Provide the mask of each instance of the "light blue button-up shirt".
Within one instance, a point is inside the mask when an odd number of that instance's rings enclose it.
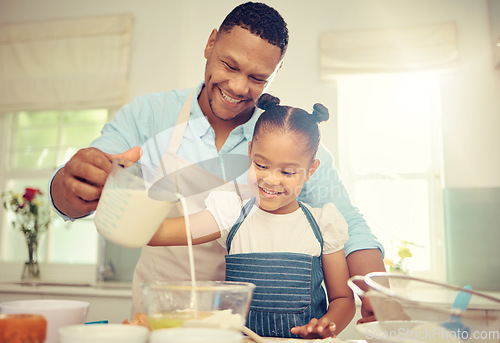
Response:
[[[184,89],[167,92],[151,93],[138,97],[120,109],[111,121],[104,125],[100,136],[90,145],[110,154],[119,154],[137,145],[143,148],[141,163],[154,167],[158,167],[161,157],[168,147],[170,137],[184,103],[192,89]],[[383,253],[383,247],[372,233],[358,209],[351,204],[348,194],[340,179],[331,153],[321,144],[317,156],[321,163],[318,169],[304,186],[299,198],[313,207],[321,207],[328,202],[333,202],[346,219],[349,229],[349,239],[345,247],[346,254],[363,249],[379,249]],[[215,133],[199,107],[197,98],[203,86],[202,82],[195,90],[191,106],[191,114],[180,146],[177,152],[180,156],[194,163],[210,160],[223,162],[226,154],[248,156],[248,143],[252,138],[254,126],[262,110],[256,109],[250,120],[234,129],[230,134],[221,149],[217,151],[215,144]],[[234,171],[229,174],[238,174],[237,181],[246,183],[246,175]],[[59,212],[60,216],[66,220],[74,220]],[[237,170],[240,166],[232,166]]]

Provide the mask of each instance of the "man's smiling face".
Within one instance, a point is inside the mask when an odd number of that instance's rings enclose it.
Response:
[[[213,31],[205,49],[205,56],[207,60],[205,72],[205,86],[200,97],[200,106],[203,112],[209,119],[218,119],[224,121],[229,121],[236,118],[245,117],[248,121],[248,116],[252,113],[258,99],[272,80],[281,65],[281,52],[280,48],[238,26],[234,26],[229,32],[221,32]]]

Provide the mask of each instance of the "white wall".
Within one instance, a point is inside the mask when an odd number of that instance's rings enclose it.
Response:
[[[445,182],[447,187],[500,187],[500,134],[500,70],[495,72],[486,0],[267,0],[265,2],[279,10],[288,22],[291,40],[284,66],[269,91],[279,96],[283,102],[308,109],[316,102],[323,102],[335,115],[336,93],[334,84],[320,81],[318,71],[318,44],[320,31],[347,30],[415,25],[453,21],[457,24],[460,54],[459,69],[443,79],[443,123]],[[146,92],[193,86],[202,80],[204,68],[203,48],[211,30],[217,27],[228,12],[242,1],[226,0],[145,0],[141,1],[131,0],[0,0],[0,24],[130,12],[134,14],[135,20],[130,77],[130,99]],[[336,152],[335,120],[331,120],[323,130],[326,143]]]

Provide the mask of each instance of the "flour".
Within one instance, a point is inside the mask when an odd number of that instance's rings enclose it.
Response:
[[[195,320],[189,320],[184,322],[184,326],[193,327],[207,327],[223,329],[241,330],[245,323],[245,319],[239,314],[234,314],[231,309],[227,309],[228,310],[214,311],[210,312],[208,316],[207,316],[206,312],[203,319]]]

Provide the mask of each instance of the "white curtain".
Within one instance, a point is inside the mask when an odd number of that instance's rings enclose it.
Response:
[[[320,71],[322,79],[329,79],[334,78],[338,75],[347,74],[406,72],[428,70],[444,70],[453,69],[459,55],[457,45],[456,26],[453,22],[433,25],[410,27],[341,32],[326,32],[321,34],[320,41]]]
[[[0,26],[0,113],[19,110],[55,110],[112,107],[121,106],[126,100],[128,85],[128,75],[130,55],[131,33],[133,21],[132,14],[117,15],[54,21],[4,25]]]

